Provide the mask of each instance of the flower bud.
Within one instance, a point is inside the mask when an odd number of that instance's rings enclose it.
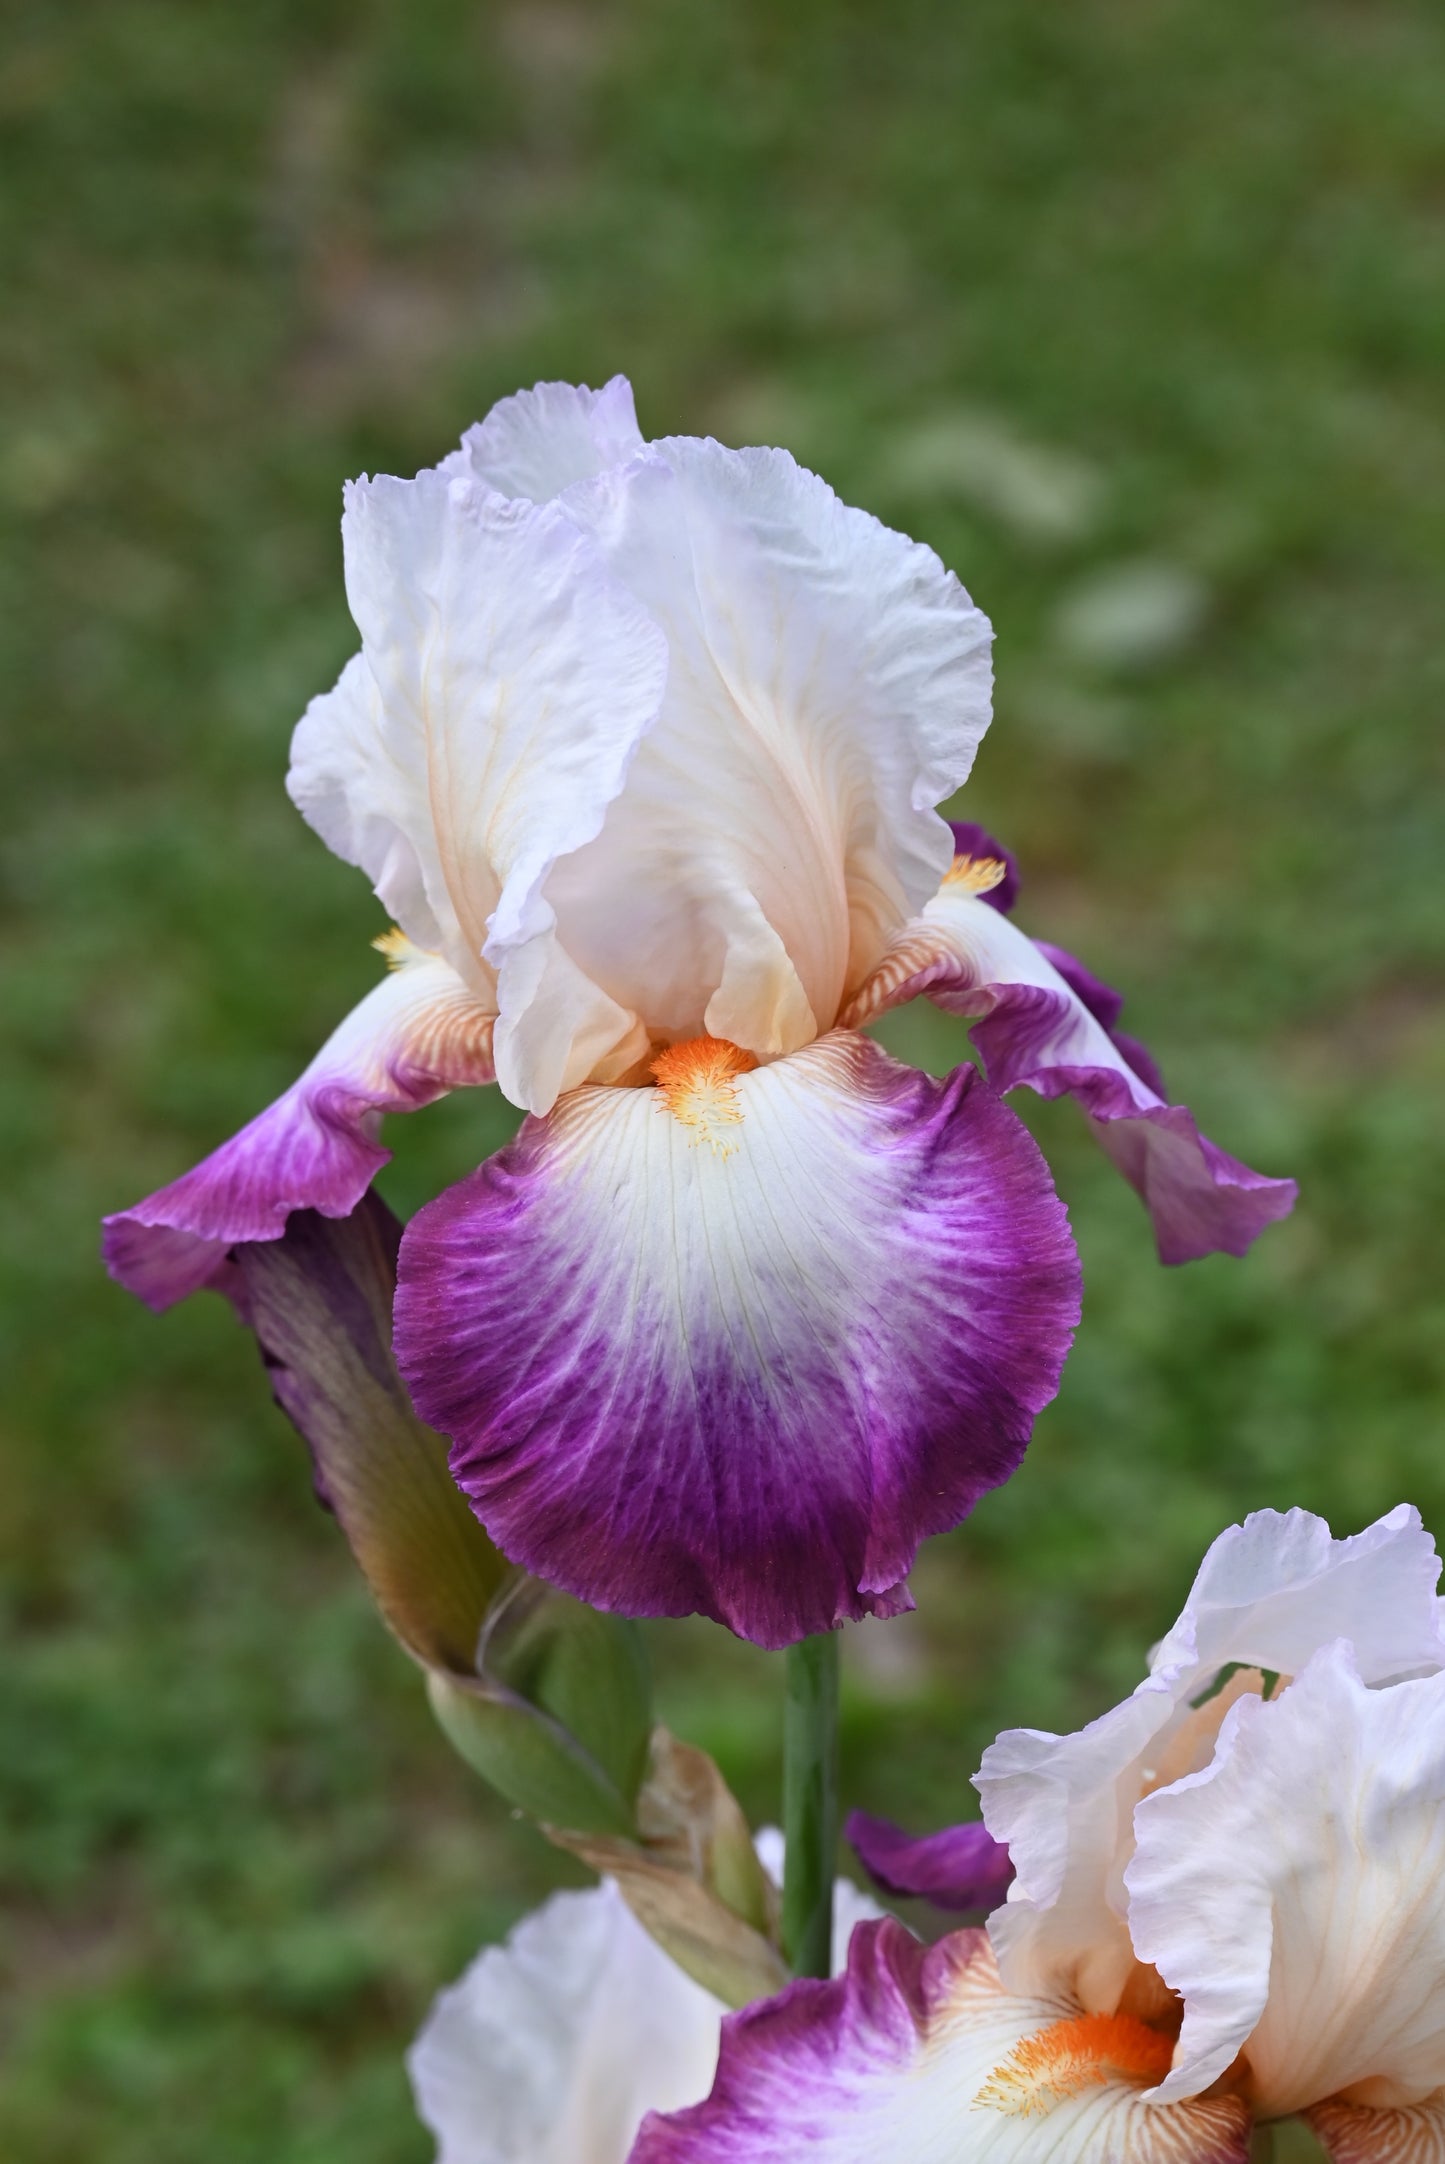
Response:
[[[451,1479],[444,1440],[415,1417],[391,1354],[391,1314],[401,1227],[379,1198],[369,1193],[347,1219],[295,1211],[281,1240],[237,1246],[232,1298],[258,1339],[275,1395],[310,1447],[318,1496],[337,1517],[383,1616],[408,1653],[426,1670],[432,1706],[451,1743],[509,1802],[552,1827],[620,1837],[635,1830],[633,1808],[646,1763],[651,1716],[645,1648],[635,1624],[602,1614],[507,1565]]]

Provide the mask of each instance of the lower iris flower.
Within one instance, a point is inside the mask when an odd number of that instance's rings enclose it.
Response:
[[[365,869],[398,927],[381,942],[391,968],[288,1093],[204,1163],[107,1225],[111,1270],[156,1307],[224,1277],[232,1245],[278,1238],[292,1210],[346,1215],[384,1162],[381,1117],[492,1079],[529,1117],[514,1142],[415,1218],[402,1246],[395,1349],[420,1413],[453,1439],[453,1475],[506,1555],[597,1605],[639,1614],[707,1613],[766,1646],[909,1603],[904,1581],[922,1537],[954,1525],[1014,1468],[1057,1383],[1079,1309],[1077,1258],[1039,1151],[996,1090],[1072,1091],[1153,1212],[1165,1260],[1244,1246],[1295,1192],[1226,1158],[1164,1097],[1146,1053],[1114,1032],[1118,1001],[1067,956],[1032,943],[1002,912],[1014,884],[1007,854],[973,830],[953,835],[935,807],[964,783],[990,714],[990,626],[937,556],[849,507],[782,451],[640,437],[625,382],[597,393],[552,384],[505,401],[434,471],[352,484],[343,521],[347,590],[362,649],[297,727],[290,793],[333,850]],[[921,992],[973,1020],[993,1087],[970,1065],[940,1083],[893,1060],[862,1031],[885,1008]]]
[[[1307,1512],[1261,1513],[1223,1535],[1206,1556],[1186,1607],[1132,1697],[1074,1736],[1009,1731],[986,1752],[978,1779],[986,1824],[915,1843],[866,1820],[860,1846],[893,1888],[961,1906],[1014,1875],[986,1930],[959,1929],[927,1948],[891,1919],[855,1931],[846,1979],[800,1984],[725,2023],[719,2075],[709,2102],[644,2128],[632,2164],[871,2164],[881,2154],[929,2164],[1245,2164],[1254,2127],[1302,2117],[1335,2164],[1436,2164],[1445,2153],[1445,1635],[1437,1555],[1415,1512],[1402,1508],[1345,1541]]]
[[[705,2095],[713,2079],[725,2006],[678,1967],[637,1922],[614,1881],[605,1878],[595,1889],[557,1893],[516,1927],[504,1945],[485,1948],[459,1980],[439,1995],[408,2057],[418,2111],[437,2139],[436,2164],[624,2164],[645,2114],[690,2104]],[[834,1966],[841,1966],[854,1924],[880,1915],[876,1905],[847,1880],[838,1879],[834,1888]],[[781,1877],[782,1839],[770,1828],[758,1835],[758,1852],[774,1877]]]

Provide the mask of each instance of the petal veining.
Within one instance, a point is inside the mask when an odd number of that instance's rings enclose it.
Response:
[[[615,1042],[633,1027],[633,1015],[578,978],[569,1004],[543,999],[555,945],[553,912],[541,891],[555,860],[593,838],[660,703],[667,663],[661,633],[602,566],[588,538],[558,510],[505,499],[459,473],[432,469],[409,482],[385,477],[349,485],[343,526],[348,598],[363,644],[334,691],[312,702],[295,733],[289,786],[295,802],[334,850],[365,868],[413,938],[442,952],[483,997],[499,982],[498,1077],[514,1101],[542,1110],[572,1076],[574,1041]]]
[[[1069,955],[1029,939],[992,900],[993,860],[970,852],[918,918],[900,930],[876,968],[842,1012],[841,1021],[860,1028],[890,1007],[920,995],[970,1020],[992,1084],[1002,1092],[1024,1085],[1047,1097],[1073,1094],[1090,1116],[1102,1146],[1149,1206],[1162,1260],[1177,1263],[1217,1250],[1241,1255],[1263,1228],[1289,1212],[1296,1196],[1295,1182],[1256,1174],[1201,1135],[1187,1108],[1164,1101],[1157,1069],[1143,1048],[1113,1029],[1122,1002]]]
[[[773,2000],[725,2020],[717,2079],[708,2101],[666,2119],[648,2118],[634,2152],[633,2164],[858,2164],[905,2157],[909,2164],[1184,2164],[1245,2164],[1248,2116],[1238,2098],[1159,2108],[1142,2101],[1142,2089],[1167,2042],[1135,2022],[1091,2022],[1064,2000],[1019,1998],[1003,1991],[983,1933],[962,1930],[926,1949],[896,1923],[887,1921],[855,1931],[846,1975],[832,1983],[798,1983]]]
[[[1417,2106],[1401,2109],[1378,2109],[1332,2101],[1303,2114],[1333,2164],[1445,2164],[1445,2091],[1440,2096]]]
[[[416,1110],[455,1087],[492,1081],[493,1013],[439,956],[423,955],[396,938],[386,943],[395,967],[341,1024],[290,1090],[201,1163],[149,1198],[105,1221],[104,1254],[113,1277],[160,1310],[215,1279],[234,1243],[278,1239],[292,1210],[311,1208],[330,1218],[348,1215],[390,1155],[377,1138],[383,1113]]]
[[[558,866],[547,885],[568,947],[596,981],[661,1036],[725,1035],[765,1059],[797,1048],[830,1027],[844,993],[870,968],[893,929],[932,894],[949,859],[949,832],[932,807],[962,783],[989,718],[989,624],[933,553],[850,508],[781,450],[730,451],[699,439],[669,439],[562,499],[666,634],[670,668],[664,708],[597,840]]]
[[[723,1078],[736,1102],[709,1119],[724,1148],[701,1147],[664,1089],[581,1090],[413,1221],[403,1245],[397,1307],[397,1354],[421,1414],[453,1439],[453,1472],[504,1552],[597,1605],[653,1614],[708,1613],[760,1643],[778,1645],[852,1615],[897,1609],[919,1540],[956,1522],[1019,1461],[1036,1412],[1053,1394],[1077,1311],[1077,1266],[1065,1217],[1030,1138],[967,1067],[943,1084],[900,1066],[863,1038],[837,1034],[784,1061]]]

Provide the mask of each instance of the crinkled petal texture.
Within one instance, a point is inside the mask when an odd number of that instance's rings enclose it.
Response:
[[[113,1276],[159,1310],[218,1278],[234,1243],[280,1238],[291,1211],[310,1207],[329,1217],[345,1217],[359,1201],[389,1153],[377,1139],[383,1113],[416,1109],[459,1085],[491,1081],[493,1014],[446,961],[393,941],[396,967],[350,1014],[287,1093],[194,1169],[133,1208],[106,1219],[104,1253]]]
[[[365,868],[402,930],[401,969],[345,1022],[292,1091],[196,1170],[108,1225],[107,1255],[115,1275],[158,1306],[213,1279],[231,1242],[278,1237],[292,1208],[344,1214],[385,1157],[376,1140],[380,1113],[419,1106],[459,1083],[499,1077],[515,1102],[543,1108],[586,1075],[606,1079],[634,1065],[648,1043],[640,1022],[585,977],[559,942],[543,887],[555,861],[596,836],[642,735],[657,720],[668,663],[662,632],[603,565],[594,542],[558,510],[504,497],[456,468],[351,485],[343,521],[348,597],[364,643],[332,692],[312,702],[295,733],[289,787],[298,806],[337,854]]]
[[[943,1910],[990,1910],[1003,1900],[1014,1875],[1006,1846],[994,1840],[982,1823],[967,1823],[924,1836],[911,1836],[888,1820],[857,1810],[849,1813],[844,1834],[871,1875],[886,1891],[904,1898],[924,1898]]]
[[[660,721],[647,737],[597,840],[558,865],[547,885],[564,942],[589,976],[666,1042],[711,1032],[766,1058],[796,1049],[832,1026],[842,998],[871,970],[890,936],[934,891],[950,856],[950,834],[933,807],[964,781],[990,716],[990,625],[934,553],[842,503],[828,486],[778,449],[728,450],[711,441],[674,437],[560,499],[666,635],[670,673]]]
[[[1175,2066],[1157,2093],[1163,2099],[1199,2093],[1245,2051],[1251,2099],[1263,2116],[1285,2115],[1335,2095],[1368,2106],[1415,2105],[1445,2086],[1445,1672],[1371,1691],[1362,1679],[1347,1641],[1323,1647],[1277,1700],[1243,1699],[1230,1711],[1209,1766],[1142,1801],[1136,1813],[1137,1849],[1126,1875],[1135,1948],[1185,2000]]]
[[[313,701],[294,734],[289,792],[331,849],[366,871],[412,949],[453,974],[490,1027],[487,1077],[535,1115],[580,1084],[639,1080],[657,1050],[708,1030],[767,1060],[811,1043],[942,875],[951,839],[934,806],[963,782],[990,715],[990,626],[935,555],[849,507],[781,451],[732,452],[691,438],[644,446],[623,379],[594,392],[553,383],[504,402],[435,470],[350,484],[342,524],[348,599],[363,642],[332,691]],[[374,1112],[426,1100],[410,1087],[384,1088],[374,1107],[316,1114],[311,1078],[189,1178],[120,1219],[109,1244],[116,1271],[159,1305],[211,1279],[227,1240],[273,1237],[295,1206],[333,1211],[377,1152]],[[373,1001],[321,1056],[332,1061],[387,1021]]]
[[[456,1985],[440,1995],[408,2058],[419,2113],[438,2140],[438,2164],[623,2164],[645,2112],[689,2104],[705,2093],[714,2074],[723,2006],[675,1965],[634,1919],[614,1882],[606,1881],[592,1890],[557,1894],[518,1926],[504,1946],[485,1949]]]
[[[598,1606],[642,1614],[705,1613],[773,1647],[855,1615],[896,1611],[919,1540],[956,1523],[1017,1465],[1036,1413],[1053,1395],[1078,1311],[1078,1268],[1064,1212],[1028,1134],[967,1067],[942,1084],[894,1062],[865,1038],[840,1032],[780,1062],[695,1089],[581,1090],[412,1221],[402,1246],[396,1317],[397,1356],[421,1415],[453,1438],[452,1471],[504,1553]]]
[[[1244,2164],[1248,2143],[1247,2109],[1234,2097],[1159,2107],[1141,2096],[1170,2041],[1138,2021],[1087,2022],[1065,1998],[1019,1998],[1003,1991],[983,1933],[962,1930],[927,1950],[897,1924],[886,1921],[854,1932],[846,1976],[833,1984],[802,1983],[725,2021],[717,2079],[708,2101],[667,2119],[649,2118],[633,2151],[632,2164],[877,2164],[881,2158],[914,2164],[1143,2164]]]
[[[644,448],[630,384],[619,374],[597,391],[560,382],[546,382],[499,401],[483,421],[467,431],[459,451],[444,462],[444,470],[468,473],[502,495],[542,503],[612,467],[626,463]]]
[[[501,403],[448,464],[496,489],[538,501],[559,498],[667,635],[670,667],[664,714],[598,842],[549,881],[568,947],[622,1005],[645,1013],[661,1038],[687,1038],[706,1028],[764,1057],[795,1048],[832,1024],[841,997],[871,969],[891,932],[932,894],[948,858],[948,832],[931,808],[963,783],[991,712],[990,626],[935,555],[851,508],[781,450],[730,451],[713,442],[681,437],[643,446],[626,381],[617,377],[600,392],[548,383]]]
[[[1185,1779],[1209,1764],[1233,1700],[1245,1691],[1258,1700],[1264,1672],[1297,1677],[1321,1647],[1345,1636],[1365,1682],[1376,1685],[1445,1666],[1436,1551],[1415,1510],[1401,1506],[1356,1537],[1334,1541],[1325,1522],[1303,1511],[1257,1513],[1219,1537],[1205,1557],[1181,1617],[1155,1652],[1149,1676],[1126,1702],[1075,1734],[1061,1737],[1031,1730],[1008,1731],[985,1753],[977,1783],[989,1831],[1007,1845],[1016,1875],[1007,1900],[989,1924],[1004,1976],[1015,1991],[1069,1989],[1088,2011],[1112,2012],[1140,1966],[1129,1928],[1131,1905],[1124,1874],[1134,1850],[1135,1812],[1145,1794]],[[1239,1669],[1223,1689],[1206,1696],[1231,1663]]]
[[[348,599],[363,645],[332,692],[312,702],[295,733],[289,787],[297,806],[338,855],[363,867],[405,932],[420,946],[442,953],[482,997],[496,996],[498,1077],[513,1100],[541,1110],[624,1046],[627,1063],[646,1047],[633,1017],[583,978],[556,939],[554,913],[542,890],[555,862],[596,836],[641,738],[657,717],[668,663],[661,631],[602,565],[597,547],[560,510],[505,498],[451,464],[406,481],[385,477],[348,486],[343,531]]]
[[[1242,1254],[1261,1231],[1293,1208],[1296,1184],[1255,1173],[1202,1136],[1186,1107],[1166,1103],[1158,1070],[1144,1048],[1114,1029],[1123,1000],[1062,950],[1033,941],[1009,920],[994,891],[978,887],[996,874],[1003,893],[1013,876],[1011,859],[975,853],[987,836],[957,856],[938,893],[916,920],[899,931],[877,968],[844,1009],[841,1020],[859,1028],[893,1005],[920,995],[970,1020],[992,1084],[1002,1092],[1024,1085],[1047,1097],[1073,1094],[1089,1115],[1103,1147],[1150,1208],[1161,1258],[1170,1264],[1216,1251]]]

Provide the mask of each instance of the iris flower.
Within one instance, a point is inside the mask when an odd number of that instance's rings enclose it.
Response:
[[[605,1878],[595,1889],[557,1893],[515,1928],[504,1945],[485,1948],[457,1982],[439,1995],[408,2059],[419,2113],[438,2141],[437,2164],[624,2164],[644,2115],[689,2105],[707,2093],[716,2065],[724,2005],[680,1969],[637,1922],[614,1881]],[[854,1925],[881,1913],[859,1889],[839,1878],[834,1895],[834,1953],[840,1966]],[[774,1876],[781,1874],[781,1838],[768,1829],[758,1837],[758,1851]]]
[[[959,1929],[927,1949],[892,1920],[855,1931],[845,1980],[802,1984],[729,2020],[711,2101],[643,2130],[633,2164],[868,2164],[883,2155],[926,2164],[1244,2164],[1254,2126],[1303,2117],[1335,2164],[1436,2164],[1445,2152],[1445,1628],[1436,1551],[1414,1511],[1401,1507],[1355,1538],[1338,1540],[1308,1512],[1261,1513],[1223,1535],[1207,1554],[1184,1611],[1130,1699],[1073,1736],[1010,1731],[986,1753],[978,1780],[988,1832],[1007,1848],[1014,1882],[985,1930]],[[976,1881],[984,1861],[973,1829],[890,1852],[889,1878],[940,1890],[939,1860],[952,1853]]]
[[[402,1246],[395,1347],[419,1413],[453,1440],[453,1474],[504,1553],[596,1605],[641,1614],[707,1613],[766,1646],[909,1603],[905,1579],[921,1538],[954,1525],[1018,1464],[1036,1413],[1054,1394],[1079,1307],[1077,1263],[1066,1219],[1036,1147],[997,1090],[1072,1091],[1153,1213],[1166,1260],[1245,1245],[1294,1195],[1223,1156],[1164,1095],[1147,1055],[1114,1032],[1118,1000],[1065,955],[1032,943],[1004,913],[1014,882],[1006,854],[936,811],[966,779],[990,714],[990,626],[937,556],[841,501],[783,451],[640,437],[626,382],[595,392],[554,384],[503,401],[436,470],[351,484],[342,521],[347,589],[362,649],[297,727],[289,784],[295,803],[336,853],[365,870],[397,926],[381,943],[391,967],[282,1098],[206,1161],[107,1226],[111,1270],[156,1307],[223,1278],[232,1244],[278,1237],[293,1209],[345,1215],[385,1161],[381,1118],[492,1079],[529,1117],[511,1145],[417,1215]],[[886,1008],[921,992],[973,1021],[993,1087],[969,1064],[941,1083],[894,1061],[862,1030]]]

